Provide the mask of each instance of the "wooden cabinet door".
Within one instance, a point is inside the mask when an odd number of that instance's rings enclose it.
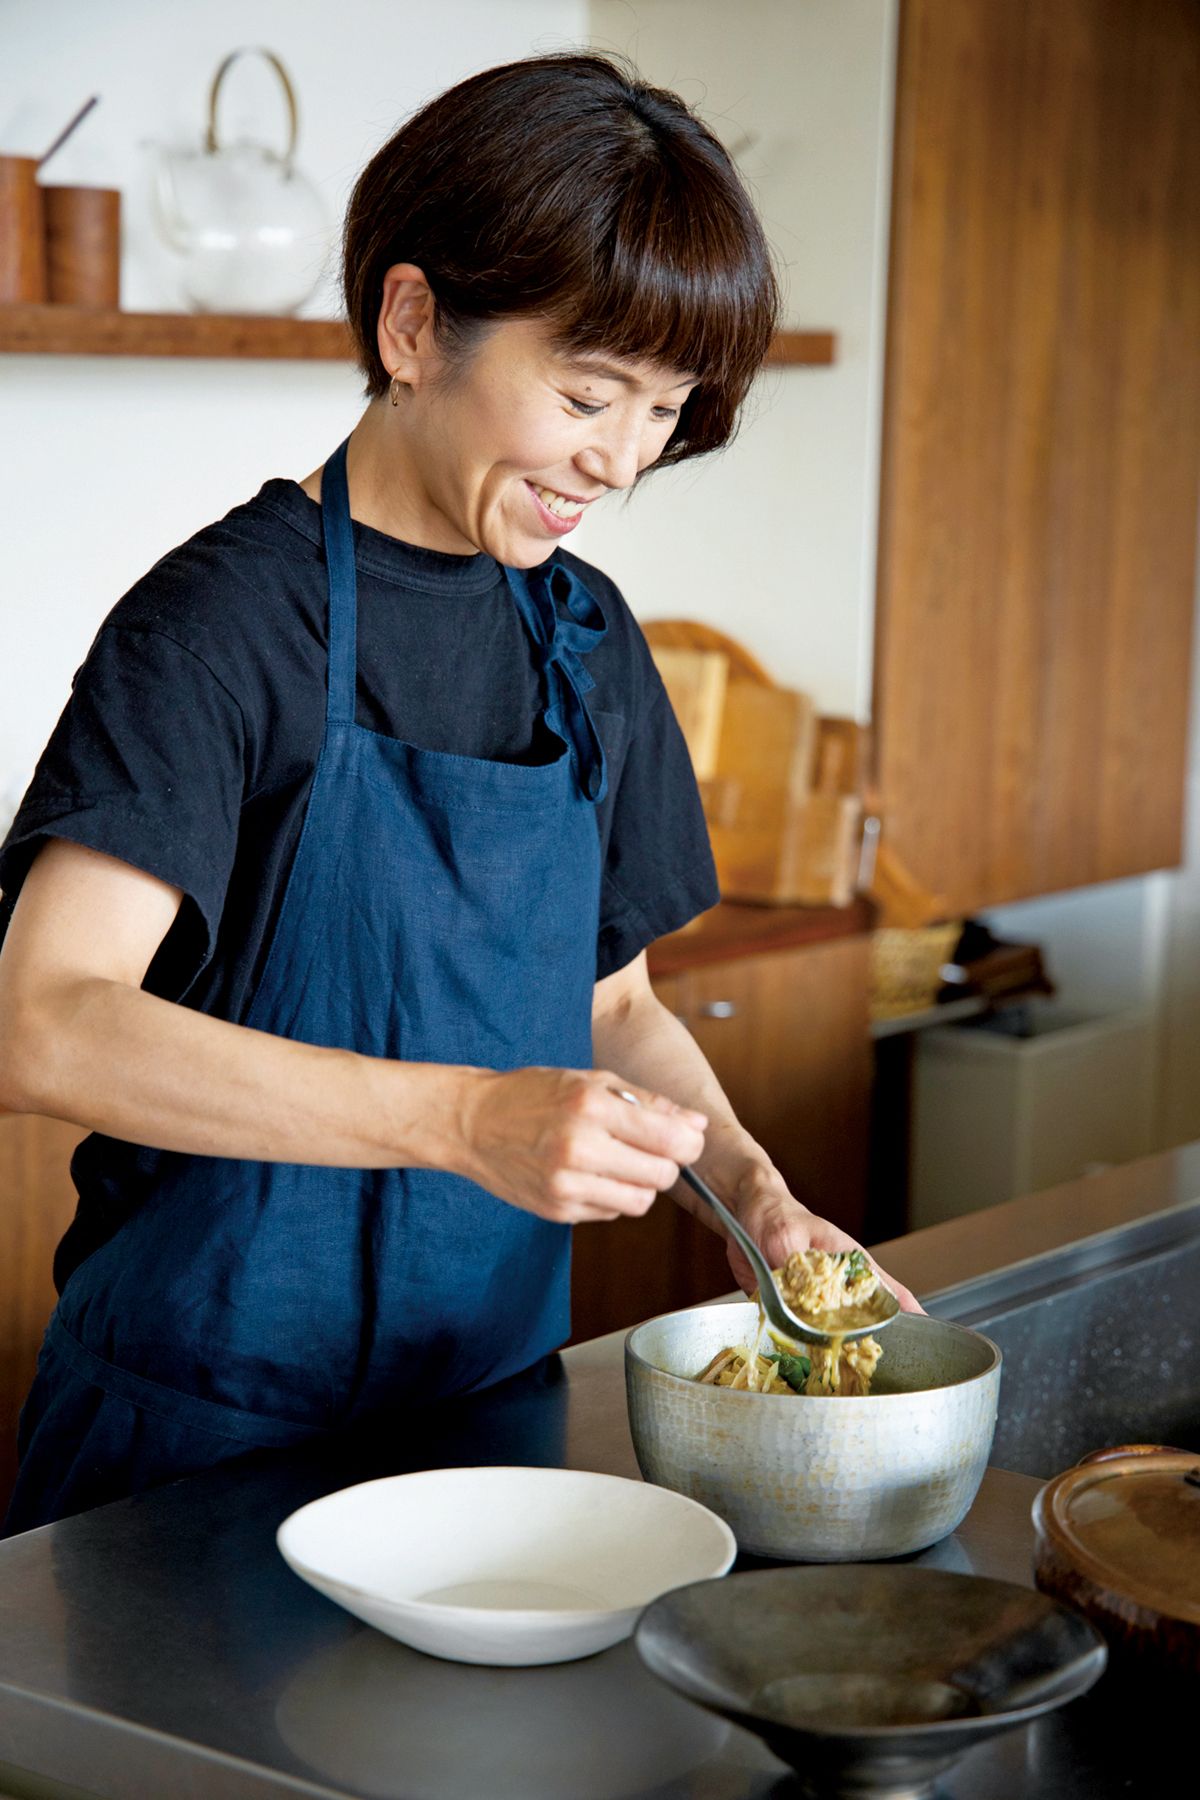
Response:
[[[917,879],[956,912],[1173,865],[1180,860],[1200,460],[1200,9],[1193,0],[904,0],[900,20],[879,554],[875,715],[879,784],[889,842]]]
[[[742,958],[655,980],[655,992],[695,1035],[741,1122],[764,1147],[799,1199],[858,1235],[864,1217],[869,1110],[872,1073],[867,1011],[869,939],[859,936],[793,950]],[[573,1342],[734,1290],[723,1240],[671,1201],[660,1198],[645,1218],[576,1227],[573,1290]]]
[[[16,1430],[20,1408],[34,1376],[39,1345],[55,1300],[51,1271],[53,1252],[74,1213],[76,1196],[69,1172],[70,1156],[85,1133],[80,1127],[54,1120],[24,1115],[0,1116],[0,1516],[6,1507],[16,1469]]]
[[[857,937],[691,971],[686,978],[685,1018],[748,1132],[765,1148],[797,1199],[857,1235],[864,1217],[870,1092],[872,1071],[867,1004],[869,940]]]

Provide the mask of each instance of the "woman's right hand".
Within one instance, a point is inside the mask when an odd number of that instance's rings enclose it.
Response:
[[[705,1116],[636,1086],[611,1073],[532,1067],[504,1073],[468,1070],[458,1111],[463,1154],[456,1170],[507,1202],[556,1223],[572,1224],[645,1214],[658,1193],[675,1185],[681,1165],[695,1163],[704,1147]],[[619,1096],[622,1088],[642,1103],[633,1107]]]

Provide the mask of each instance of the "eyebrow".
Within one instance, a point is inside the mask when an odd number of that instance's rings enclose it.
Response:
[[[626,386],[640,385],[637,378],[611,364],[595,362],[577,356],[568,359],[570,365],[583,373],[591,374],[603,379],[609,379]],[[698,383],[698,377],[688,376],[669,387],[668,391],[673,391],[679,387]]]

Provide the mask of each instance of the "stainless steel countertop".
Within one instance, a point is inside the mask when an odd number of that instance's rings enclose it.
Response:
[[[276,1525],[302,1502],[357,1479],[414,1468],[511,1463],[557,1465],[637,1476],[624,1403],[620,1333],[571,1350],[528,1376],[429,1414],[397,1413],[368,1445],[345,1445],[321,1458],[266,1453],[0,1544],[0,1795],[29,1800],[248,1800],[295,1794],[349,1800],[795,1800],[797,1781],[758,1741],[676,1698],[643,1670],[630,1643],[583,1662],[527,1671],[469,1668],[418,1655],[374,1632],[307,1587],[289,1571],[273,1545]],[[1105,1683],[1095,1695],[972,1751],[938,1788],[943,1800],[1113,1800],[1161,1795],[1171,1753]],[[1200,1191],[1200,1152],[1189,1150],[981,1216],[913,1235],[880,1252],[884,1265],[923,1293],[1065,1241],[1186,1203]],[[973,1509],[957,1533],[912,1561],[1031,1584],[1033,1478],[990,1468]]]
[[[274,1528],[295,1506],[350,1479],[413,1467],[521,1461],[636,1474],[625,1418],[618,1337],[574,1349],[539,1372],[426,1420],[397,1417],[387,1442],[327,1464],[294,1456],[259,1456],[0,1544],[0,1792],[23,1797],[105,1796],[105,1800],[255,1800],[298,1794],[390,1800],[766,1800],[795,1794],[795,1779],[755,1739],[678,1700],[644,1671],[629,1643],[584,1662],[537,1670],[472,1669],[421,1657],[362,1625],[294,1577],[273,1547]],[[975,1750],[953,1771],[943,1790],[948,1800],[1098,1800],[1160,1791],[1131,1732],[1090,1699]],[[1030,1583],[1034,1479],[991,1469],[961,1530],[915,1561]]]

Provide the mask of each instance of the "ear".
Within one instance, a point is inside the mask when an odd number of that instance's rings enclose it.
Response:
[[[383,281],[381,306],[377,330],[377,343],[384,366],[392,376],[411,388],[417,387],[436,359],[433,337],[434,300],[423,271],[413,263],[396,263],[386,271]]]

